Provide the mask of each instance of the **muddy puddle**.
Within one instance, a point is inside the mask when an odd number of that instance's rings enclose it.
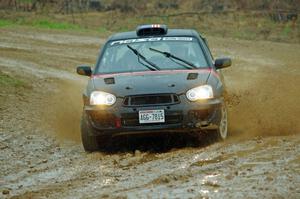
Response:
[[[10,29],[0,30],[0,71],[23,78],[30,86],[16,89],[3,88],[0,97],[1,102],[0,135],[0,198],[264,198],[300,198],[300,125],[299,87],[300,83],[300,74],[298,60],[300,45],[259,41],[255,42],[209,37],[209,41],[215,57],[227,55],[233,58],[233,67],[223,71],[227,85],[231,136],[224,142],[212,143],[208,140],[195,144],[191,135],[184,135],[149,137],[129,137],[115,138],[110,148],[105,151],[89,154],[84,152],[80,142],[79,124],[82,108],[81,93],[86,80],[75,75],[75,66],[81,64],[93,65],[98,53],[99,47],[103,40],[90,35],[63,35],[59,33],[35,32],[21,29],[17,32]]]

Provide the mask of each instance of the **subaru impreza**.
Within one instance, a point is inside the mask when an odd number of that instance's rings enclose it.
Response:
[[[221,140],[227,138],[228,130],[227,111],[224,96],[224,82],[221,70],[231,65],[231,58],[214,59],[205,38],[195,30],[187,29],[170,29],[165,25],[141,25],[135,31],[118,33],[110,37],[104,45],[94,68],[87,66],[77,66],[77,73],[90,77],[83,95],[84,106],[81,124],[81,133],[84,150],[92,152],[108,145],[112,137],[125,135],[129,136],[150,134],[187,133],[198,134],[204,132],[208,132],[216,138]]]

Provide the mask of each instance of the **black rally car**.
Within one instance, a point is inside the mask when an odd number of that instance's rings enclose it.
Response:
[[[86,151],[94,151],[103,146],[114,136],[136,134],[158,133],[162,134],[183,132],[196,133],[208,131],[220,139],[225,139],[227,135],[227,112],[225,102],[223,98],[224,86],[222,74],[218,70],[232,65],[230,58],[213,59],[206,41],[201,35],[194,30],[184,29],[168,29],[166,25],[145,25],[137,27],[136,31],[120,33],[111,36],[105,44],[100,54],[93,72],[89,66],[77,66],[77,74],[91,76],[83,95],[84,107],[82,118],[81,129],[83,146]]]

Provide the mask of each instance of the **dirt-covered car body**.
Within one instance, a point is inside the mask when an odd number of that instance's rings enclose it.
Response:
[[[138,27],[137,31],[116,34],[110,37],[102,49],[95,68],[93,72],[89,67],[81,66],[76,69],[79,74],[91,76],[83,96],[84,105],[82,127],[82,134],[83,144],[86,150],[90,151],[99,146],[98,136],[104,140],[109,137],[126,134],[193,132],[198,132],[206,130],[220,131],[220,127],[226,106],[223,98],[224,88],[223,78],[219,69],[230,66],[231,60],[227,58],[214,60],[211,54],[205,39],[194,30],[182,29],[169,29],[165,26],[155,25]],[[227,116],[223,128],[226,135],[219,134],[221,138],[225,138],[227,134]],[[183,58],[188,51],[192,54],[188,60]],[[198,64],[192,64],[201,59]],[[130,69],[124,69],[126,64]],[[94,143],[95,147],[91,147]]]

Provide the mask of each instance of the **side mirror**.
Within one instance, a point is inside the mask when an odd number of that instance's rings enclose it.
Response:
[[[220,69],[225,68],[231,66],[232,62],[230,58],[219,58],[215,60],[215,65],[216,69]]]
[[[92,72],[91,67],[87,66],[78,66],[77,68],[77,72],[79,75],[90,76],[92,75]]]

